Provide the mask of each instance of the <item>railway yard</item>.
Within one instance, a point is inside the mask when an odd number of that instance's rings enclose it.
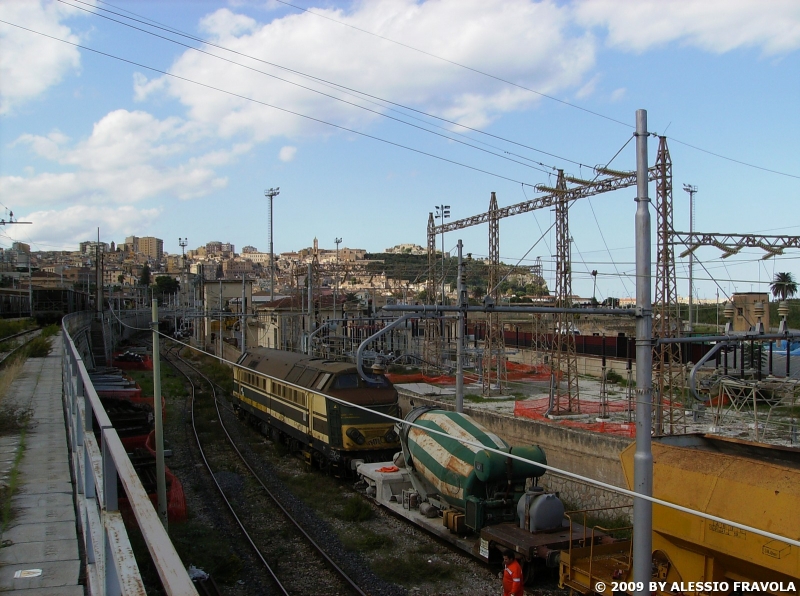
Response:
[[[218,387],[216,401],[206,377],[197,373],[198,362],[190,357],[181,357],[171,348],[165,358],[174,368],[164,368],[165,390],[178,395],[168,395],[165,434],[171,454],[166,463],[183,484],[189,520],[170,526],[172,538],[187,563],[211,573],[223,594],[305,593],[324,594],[495,594],[498,586],[497,571],[458,552],[445,543],[381,510],[353,489],[353,481],[339,480],[308,468],[281,445],[275,444],[235,416],[229,401]],[[536,581],[543,592],[558,592],[556,574],[551,570]],[[287,512],[325,554],[321,555],[287,518]],[[254,543],[252,547],[226,507],[230,506]],[[189,381],[180,371],[185,371],[193,380],[194,401],[191,397]],[[243,460],[230,447],[226,431],[241,453]],[[199,439],[214,481],[197,447]],[[333,564],[351,579],[345,580],[331,569]],[[286,593],[277,588],[272,573],[284,584]],[[223,492],[230,505],[226,505],[219,493]]]
[[[496,596],[800,596],[800,300],[797,154],[800,47],[800,1],[712,0],[471,0],[186,1],[0,0],[0,174],[5,242],[0,243],[0,593],[18,596]]]

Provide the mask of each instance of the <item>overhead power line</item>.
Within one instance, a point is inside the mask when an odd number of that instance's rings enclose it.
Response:
[[[256,61],[338,90],[345,91],[349,95],[354,94],[361,99],[402,115],[467,138],[471,137],[428,122],[422,119],[390,107],[394,106],[482,135],[499,140],[582,167],[592,168],[589,165],[522,143],[494,134],[400,103],[275,63],[232,49],[175,29],[139,15],[140,19],[135,19],[122,14],[89,4],[81,0],[57,0],[64,4],[142,32],[213,57],[229,62],[282,81],[357,107],[391,118],[380,112],[373,111],[358,104],[354,104],[298,83],[264,72],[195,47],[155,33],[76,5],[76,3],[107,12],[111,14],[192,40],[240,56]],[[555,172],[558,168],[476,140],[478,142],[532,162]]]
[[[62,39],[13,23],[0,19],[1,23],[69,45],[161,74],[199,86],[271,108],[309,120],[403,149],[468,169],[519,184],[535,187],[535,184],[521,181],[493,172],[399,143],[380,137],[366,133],[269,103],[178,75],[106,52]]]
[[[275,1],[295,9],[358,31],[464,69],[532,93],[539,96],[601,118],[631,128],[635,128],[631,124],[556,97],[538,91],[484,71],[463,64],[407,44],[293,4],[284,0]],[[779,175],[800,180],[800,176],[760,166],[711,151],[672,137],[668,137],[673,141],[712,156],[748,167]],[[501,137],[465,126],[430,114],[358,91],[353,89],[349,89],[354,92],[409,109],[473,131],[500,139]],[[101,0],[96,1],[147,20],[151,26],[162,25],[156,21]],[[506,139],[502,139],[508,142],[569,162],[578,163],[568,159]],[[173,33],[186,36],[232,52],[239,53],[224,47],[216,45],[171,28],[166,28]],[[335,83],[328,83],[342,88],[348,89]],[[100,7],[93,6],[102,10],[107,10]],[[279,68],[285,68],[278,65],[274,65]],[[253,59],[259,60],[251,56],[247,56]],[[82,3],[82,0],[74,0]]]

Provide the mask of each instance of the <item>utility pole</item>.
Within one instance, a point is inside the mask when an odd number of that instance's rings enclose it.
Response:
[[[338,281],[339,267],[339,246],[342,241],[342,238],[337,237],[335,238],[336,250],[336,261],[335,278],[334,295],[333,312],[333,316],[334,322],[336,319],[337,311],[338,289],[339,279]]]
[[[689,255],[689,269],[688,292],[688,332],[693,333],[693,251]],[[689,229],[690,237],[692,236],[694,227],[694,203],[693,198],[698,189],[694,186],[685,183],[682,188],[689,194],[690,200],[690,216]]]
[[[243,356],[246,352],[246,316],[247,318],[246,309],[246,297],[245,274],[243,269],[242,274],[242,288],[241,311],[241,320],[240,325],[242,341],[241,344],[241,352]]]
[[[457,345],[456,401],[456,412],[463,413],[463,400],[464,396],[463,383],[464,376],[463,371],[463,353],[465,333],[465,310],[468,305],[468,301],[463,279],[464,269],[462,251],[463,245],[460,238],[457,243],[458,257],[457,288],[459,311],[456,337]]]
[[[307,339],[306,354],[311,355],[311,334],[314,330],[314,319],[313,296],[313,263],[309,261],[307,270],[308,272],[307,276],[308,294],[308,320]]]
[[[647,110],[636,110],[636,140],[637,206],[635,220],[636,282],[636,447],[634,458],[634,492],[644,496],[652,496],[652,485],[653,461],[651,445],[652,421],[652,364],[653,358],[652,335],[651,258],[651,229],[648,188],[648,149]],[[635,596],[649,596],[650,591],[648,587],[652,574],[652,502],[636,497],[633,506],[633,581],[644,587],[634,591]]]
[[[179,238],[179,244],[182,250],[181,276],[180,289],[181,308],[183,313],[182,318],[182,327],[185,323],[186,319],[186,303],[188,300],[188,295],[186,292],[187,277],[186,272],[186,261],[185,248],[188,244],[188,238]]]
[[[166,494],[163,432],[160,364],[160,339],[158,325],[158,300],[153,298],[151,306],[152,318],[151,322],[153,349],[154,414],[156,453],[157,504],[158,514],[165,528],[168,528],[168,508]]]
[[[270,301],[274,303],[274,288],[275,266],[274,259],[273,236],[273,201],[274,197],[279,195],[280,187],[272,188],[265,191],[265,196],[269,198],[270,202],[269,213],[269,238],[270,260]]]

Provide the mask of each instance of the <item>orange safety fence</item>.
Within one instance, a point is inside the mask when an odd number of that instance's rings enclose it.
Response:
[[[514,417],[523,417],[574,428],[635,438],[636,430],[634,422],[609,422],[585,421],[569,419],[549,419],[545,415],[549,405],[549,397],[545,397],[515,402]],[[601,409],[601,402],[584,400],[580,403],[581,414],[599,416]],[[607,412],[624,412],[628,410],[628,402],[613,401],[606,404]]]

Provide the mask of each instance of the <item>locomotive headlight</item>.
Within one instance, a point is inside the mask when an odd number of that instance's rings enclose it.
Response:
[[[392,443],[397,442],[399,438],[396,432],[392,429],[391,429],[385,433],[384,438],[387,443]]]
[[[346,431],[346,435],[352,440],[359,445],[363,445],[365,442],[365,436],[356,428],[352,427]]]

